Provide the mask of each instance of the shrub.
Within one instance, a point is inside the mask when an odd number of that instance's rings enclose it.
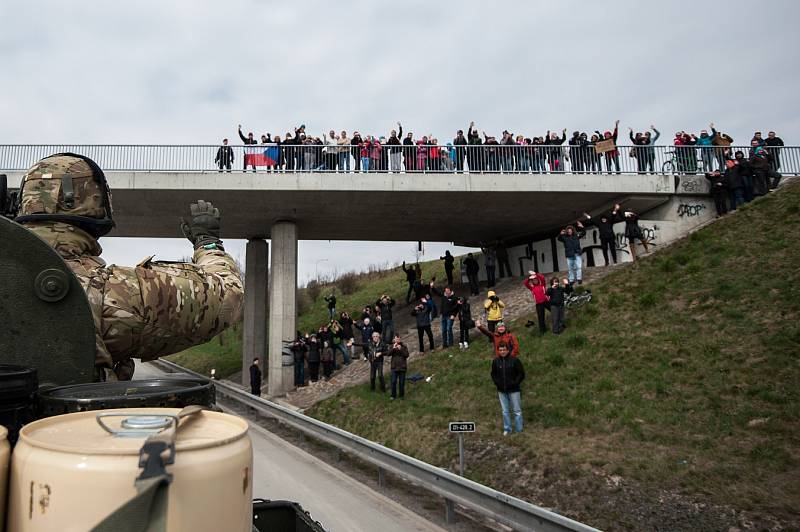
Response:
[[[338,278],[337,284],[341,293],[345,295],[349,295],[355,293],[359,286],[359,282],[358,275],[354,272],[348,272]]]
[[[312,302],[315,302],[318,298],[322,290],[322,285],[316,280],[312,280],[307,283],[306,288],[306,293]]]
[[[301,288],[297,290],[296,305],[298,315],[299,314],[303,314],[309,311],[313,303],[309,294],[307,288]]]

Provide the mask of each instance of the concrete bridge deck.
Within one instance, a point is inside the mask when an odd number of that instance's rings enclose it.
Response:
[[[642,213],[665,201],[676,190],[673,176],[625,174],[616,175],[576,174],[339,173],[149,172],[106,172],[113,195],[114,213],[117,226],[109,236],[124,237],[180,237],[177,218],[187,215],[187,204],[198,199],[211,200],[223,213],[223,238],[269,238],[272,225],[278,220],[295,222],[299,238],[306,240],[362,240],[379,241],[408,240],[473,242],[518,236],[549,230],[573,220],[585,211],[593,212],[623,198],[629,198],[628,206]],[[19,183],[23,172],[9,172],[9,183]]]

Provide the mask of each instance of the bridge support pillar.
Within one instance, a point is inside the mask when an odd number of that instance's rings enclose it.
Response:
[[[296,309],[298,233],[296,224],[285,221],[278,221],[271,227],[271,238],[272,248],[269,289],[269,351],[268,396],[275,397],[283,395],[293,387],[293,365],[284,366],[282,352],[283,342],[294,340],[296,333]]]
[[[269,252],[266,240],[260,239],[250,239],[246,245],[244,309],[243,320],[242,379],[242,384],[248,390],[250,386],[250,374],[248,370],[254,358],[259,357],[262,369],[267,367],[266,355],[267,351],[266,331],[268,294],[268,260]]]

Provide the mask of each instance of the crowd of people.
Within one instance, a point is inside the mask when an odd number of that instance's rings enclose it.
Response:
[[[513,172],[536,173],[558,172],[591,173],[620,173],[624,168],[641,173],[654,173],[662,169],[657,167],[655,145],[661,134],[652,124],[649,131],[636,132],[629,127],[629,136],[632,146],[623,152],[617,145],[619,123],[617,119],[613,128],[602,131],[597,128],[592,134],[575,130],[568,140],[566,128],[561,133],[548,131],[542,136],[528,136],[504,130],[499,137],[480,132],[472,121],[466,131],[458,130],[452,140],[441,144],[438,138],[430,134],[416,138],[412,132],[404,132],[400,122],[386,135],[374,135],[331,130],[318,136],[307,133],[304,125],[282,135],[262,134],[258,140],[251,131],[246,136],[239,125],[238,134],[244,148],[241,164],[244,171],[264,167],[267,171],[405,172]],[[723,171],[727,160],[733,158],[731,150],[734,140],[730,135],[717,131],[712,123],[709,130],[702,130],[698,135],[680,130],[674,137],[674,171],[681,173],[711,172],[715,165]],[[771,130],[765,139],[756,131],[750,145],[764,147],[771,155],[774,172],[780,168],[780,150],[785,143]],[[215,163],[220,171],[231,171],[237,155],[226,138],[216,152]],[[625,152],[636,164],[620,163]]]

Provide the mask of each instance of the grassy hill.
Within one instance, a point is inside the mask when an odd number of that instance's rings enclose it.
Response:
[[[455,467],[456,442],[447,432],[448,420],[477,421],[478,433],[467,437],[468,477],[606,529],[659,530],[726,530],[730,527],[789,529],[800,528],[800,261],[796,234],[800,224],[800,183],[790,184],[632,266],[624,266],[591,286],[596,300],[569,316],[566,334],[540,337],[520,321],[511,327],[519,336],[527,377],[523,386],[524,434],[502,437],[498,398],[489,376],[491,352],[484,340],[474,342],[469,352],[438,351],[413,364],[409,371],[434,376],[431,382],[408,385],[406,400],[392,402],[361,387],[348,390],[310,410],[313,416],[436,465]]]
[[[407,289],[406,277],[401,267],[386,270],[359,274],[345,274],[346,280],[313,285],[298,290],[298,316],[297,329],[303,331],[312,331],[328,321],[328,310],[324,297],[334,290],[337,298],[337,313],[345,310],[354,316],[360,316],[364,306],[374,303],[381,294],[386,293],[398,301],[404,301]],[[206,375],[215,367],[218,376],[225,378],[241,370],[242,326],[238,324],[210,342],[183,351],[167,358],[173,362]],[[440,280],[445,277],[443,261],[437,259],[420,263],[423,273],[423,278],[428,279],[433,276]],[[346,291],[352,293],[342,293],[346,283],[348,286]]]

